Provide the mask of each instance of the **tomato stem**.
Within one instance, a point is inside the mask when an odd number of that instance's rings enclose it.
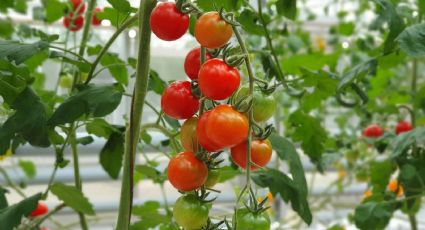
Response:
[[[150,47],[151,31],[149,22],[151,13],[156,4],[156,0],[140,0],[139,18],[139,50],[137,62],[136,77],[131,107],[129,122],[126,132],[123,174],[119,211],[116,229],[121,230],[127,230],[130,224],[133,199],[134,167],[135,155],[139,138],[143,107],[147,92],[150,66]]]
[[[96,76],[94,72],[102,57],[106,54],[110,47],[115,41],[122,32],[134,23],[136,22],[140,15],[136,14],[134,16],[126,20],[115,32],[106,43],[93,63],[92,63],[90,71],[88,74],[88,77],[85,83],[86,84],[87,84]]]

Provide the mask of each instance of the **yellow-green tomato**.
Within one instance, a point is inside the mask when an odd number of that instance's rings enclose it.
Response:
[[[88,77],[88,73],[84,72],[81,72],[80,77],[81,82],[85,82],[86,81]]]
[[[210,188],[214,187],[218,182],[220,178],[220,171],[217,169],[210,169],[208,172],[208,176],[207,180],[204,184],[205,187]]]
[[[268,96],[264,94],[259,90],[258,89],[254,89],[253,96],[254,96],[253,117],[256,122],[262,122],[266,121],[271,118],[274,114],[276,109],[277,104],[276,101],[274,97],[270,95]],[[235,96],[235,100],[236,102],[241,99],[245,97],[249,94],[249,88],[247,87],[241,87]]]
[[[176,222],[182,227],[187,230],[191,230],[200,229],[207,224],[208,218],[209,210],[206,204],[201,203],[201,201],[193,194],[188,194],[178,198],[173,209],[173,215]]]
[[[186,151],[195,152],[197,152],[198,148],[198,142],[196,134],[196,129],[198,118],[194,117],[192,117],[184,122],[181,128],[180,133],[180,138],[182,145]]]
[[[59,86],[62,88],[68,89],[72,87],[73,81],[73,79],[72,75],[68,74],[64,74],[66,75],[61,75],[59,81]]]

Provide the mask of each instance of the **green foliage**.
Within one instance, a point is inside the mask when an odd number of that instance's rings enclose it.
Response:
[[[30,179],[35,177],[36,173],[36,167],[32,161],[20,160],[19,160],[18,164],[24,172],[27,177],[30,178]]]
[[[14,31],[13,24],[12,26],[12,21],[9,19],[0,19],[0,37],[7,39],[11,39],[12,35]]]
[[[80,190],[73,186],[67,185],[60,183],[56,183],[51,185],[51,191],[58,199],[62,201],[68,206],[78,212],[80,212],[89,215],[94,215],[95,213],[92,205],[89,201],[83,194]]]
[[[109,138],[100,153],[100,161],[101,165],[111,178],[118,179],[119,173],[122,167],[122,161],[124,150],[124,137],[122,133],[118,132],[113,132],[115,133],[110,134]]]
[[[258,23],[259,19],[259,17],[256,13],[249,9],[245,9],[240,15],[237,19],[238,21],[241,25],[245,32],[256,35],[264,35],[264,29],[261,24]]]
[[[398,43],[401,49],[405,52],[410,56],[417,58],[424,57],[425,55],[425,45],[423,41],[425,40],[425,24],[418,24],[406,28],[397,38],[396,40]]]
[[[293,20],[296,18],[297,12],[297,0],[277,0],[276,4],[277,12],[282,15],[283,15],[289,19]]]
[[[355,210],[355,214],[354,218],[356,226],[361,229],[384,229],[392,216],[394,210],[394,206],[389,204],[383,203],[371,202],[359,205]]]
[[[44,15],[45,13],[44,18],[47,23],[52,23],[58,20],[64,16],[64,13],[67,8],[68,7],[66,3],[58,0],[43,0],[42,3],[45,10]]]
[[[49,120],[49,124],[53,126],[72,122],[84,115],[91,115],[95,117],[101,117],[107,115],[115,110],[121,101],[123,89],[116,85],[108,85],[100,86],[88,85],[79,87],[78,92],[74,95],[70,97],[56,109],[52,116]]]
[[[7,207],[2,209],[0,209],[0,222],[3,230],[4,229],[13,229],[18,226],[21,222],[22,217],[27,217],[37,206],[38,202],[41,198],[41,193],[34,195],[23,200],[16,204]]]
[[[171,217],[160,213],[160,203],[156,201],[147,201],[142,205],[138,205],[133,208],[133,215],[137,216],[140,220],[131,225],[130,230],[146,230],[164,225],[171,222]]]
[[[18,65],[22,63],[34,55],[48,48],[49,43],[46,41],[40,41],[30,44],[26,44],[18,42],[12,41],[1,41],[0,39],[0,59],[1,59],[5,58],[11,62],[13,62]]]
[[[411,132],[403,133],[396,137],[393,143],[394,148],[392,156],[396,157],[402,154],[407,154],[406,152],[410,146],[411,147],[413,144],[420,143],[424,143],[425,139],[425,127],[419,127],[421,128],[417,128]]]
[[[312,72],[307,70],[303,70],[304,74],[304,80],[302,85],[306,88],[310,88],[313,90],[310,90],[303,95],[301,99],[301,105],[303,109],[307,112],[319,107],[324,100],[334,95],[336,90],[337,84],[337,80],[332,78],[328,73],[321,71],[316,72]]]
[[[0,210],[2,210],[8,207],[8,202],[6,197],[6,193],[8,193],[8,190],[7,190],[2,187],[0,187]]]

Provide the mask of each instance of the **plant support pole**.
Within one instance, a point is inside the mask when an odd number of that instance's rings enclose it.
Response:
[[[126,131],[123,174],[119,211],[116,229],[119,230],[126,230],[129,228],[132,210],[134,165],[136,149],[139,138],[142,113],[147,90],[149,73],[150,57],[150,45],[151,31],[149,21],[151,13],[156,4],[156,0],[140,0],[139,19],[139,50],[137,63],[136,78],[131,106],[129,122]]]

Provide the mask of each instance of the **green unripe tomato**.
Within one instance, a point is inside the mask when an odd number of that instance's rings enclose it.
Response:
[[[81,72],[80,75],[80,81],[84,83],[87,79],[88,77],[88,73],[84,72]]]
[[[253,101],[254,99],[253,112],[253,117],[256,122],[262,122],[266,121],[271,118],[274,114],[276,109],[277,104],[275,99],[274,97],[270,95],[268,96],[263,94],[260,90],[256,89],[254,89],[253,96],[254,96]],[[249,88],[247,87],[241,87],[236,94],[234,98],[235,103],[236,102],[242,98],[246,97],[249,93]]]
[[[200,229],[207,224],[208,218],[209,210],[206,204],[201,203],[196,196],[192,194],[188,194],[178,198],[173,209],[173,215],[176,222],[185,229],[189,230]]]
[[[72,87],[73,81],[73,79],[72,75],[68,74],[64,74],[66,75],[61,75],[59,81],[59,86],[62,88],[68,89]]]
[[[237,225],[236,230],[270,230],[270,226],[271,224],[270,219],[266,212],[263,212],[258,214],[250,212],[248,209],[244,208],[240,209],[238,209],[236,217],[237,221]]]
[[[220,174],[221,174],[219,170],[215,169],[212,169],[208,171],[208,176],[207,180],[204,184],[205,187],[210,188],[214,187],[218,182],[220,178]]]

